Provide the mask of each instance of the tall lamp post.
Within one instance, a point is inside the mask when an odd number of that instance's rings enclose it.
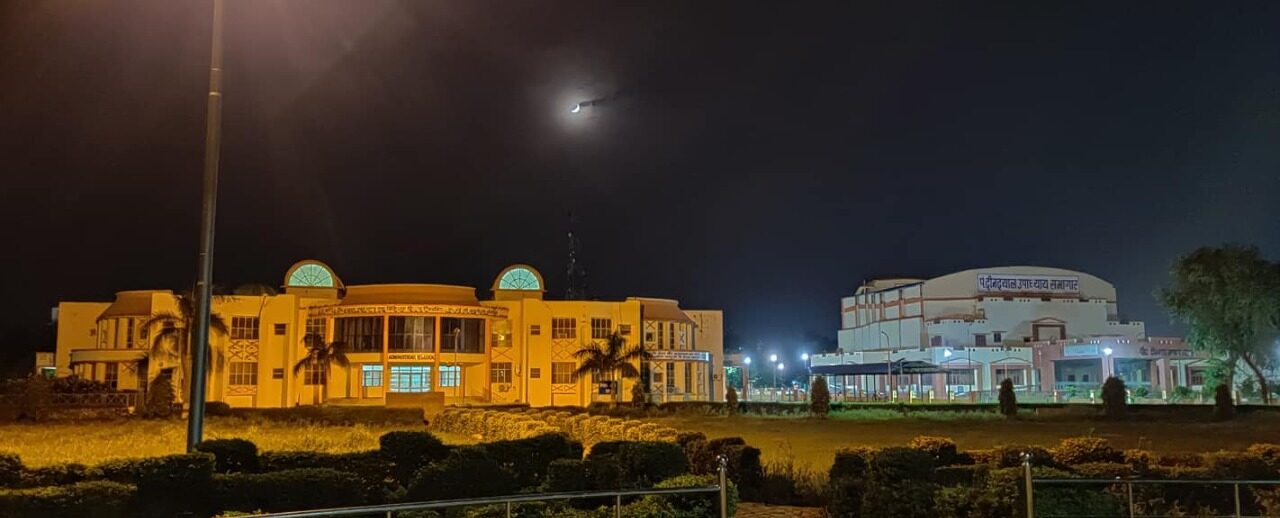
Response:
[[[810,355],[806,352],[801,354],[801,359],[804,364],[806,368],[807,379],[806,380],[806,390],[809,390],[812,384],[813,378],[810,360]]]
[[[775,375],[775,401],[777,398],[777,390],[778,390],[776,378],[778,372],[783,371],[785,367],[784,363],[778,363],[775,370],[774,369]]]
[[[890,340],[886,331],[879,330],[880,335],[884,338],[884,342],[886,349],[887,378],[890,394],[890,401],[896,396],[896,388],[893,377],[892,358],[892,349],[890,345]]]
[[[206,381],[208,339],[209,335],[212,275],[218,173],[220,150],[222,61],[223,55],[223,0],[213,0],[213,9],[209,90],[207,104],[207,117],[203,182],[201,224],[197,280],[195,288],[195,328],[193,334],[191,387],[188,399],[189,408],[187,436],[187,452],[193,452],[202,439]]]
[[[742,383],[744,395],[747,400],[750,400],[750,372],[751,358],[748,356],[744,358],[743,362],[746,368],[743,373],[742,379]]]
[[[777,390],[778,386],[777,384],[778,358],[777,354],[770,354],[769,359],[773,366],[773,370],[771,388],[771,399],[776,400],[777,398]]]

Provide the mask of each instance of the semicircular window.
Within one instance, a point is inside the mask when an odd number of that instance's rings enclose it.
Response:
[[[331,272],[326,268],[317,264],[304,264],[295,269],[289,277],[287,285],[298,287],[319,287],[330,288],[334,287],[334,278]]]
[[[541,290],[541,285],[537,276],[532,272],[525,268],[512,268],[503,274],[499,281],[498,289],[509,290]]]

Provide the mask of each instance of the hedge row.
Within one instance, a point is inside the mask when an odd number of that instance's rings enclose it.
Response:
[[[1020,516],[1026,512],[1021,455],[1030,453],[1035,478],[1052,478],[1196,480],[1223,479],[1280,479],[1280,445],[1255,445],[1242,452],[1219,452],[1196,455],[1162,456],[1140,450],[1118,451],[1103,439],[1090,437],[1065,439],[1052,449],[1015,445],[961,453],[949,438],[918,437],[905,447],[844,449],[838,452],[829,473],[832,516],[879,516],[979,518]],[[1134,485],[1134,501],[1139,515],[1202,515],[1234,511],[1232,486]],[[1128,510],[1124,484],[1115,483],[1096,486],[1037,486],[1035,499],[1036,516],[1119,516]],[[1242,488],[1242,508],[1249,515],[1275,515],[1280,513],[1280,487]]]
[[[674,429],[653,423],[641,423],[604,416],[592,416],[586,413],[557,410],[514,409],[507,411],[461,408],[451,408],[444,411],[430,421],[430,430],[480,437],[487,440],[502,440],[521,439],[551,433],[563,433],[589,448],[596,443],[612,441],[644,441],[675,442],[677,433]]]

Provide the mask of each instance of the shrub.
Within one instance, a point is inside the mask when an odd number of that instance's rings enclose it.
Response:
[[[737,391],[732,387],[728,387],[726,393],[726,411],[728,415],[734,415],[738,414],[738,406],[739,404]]]
[[[117,391],[106,382],[88,379],[72,374],[72,375],[53,379],[50,384],[51,392],[57,394],[111,393]]]
[[[552,462],[558,459],[582,459],[583,449],[581,444],[571,440],[564,433],[553,433],[526,439],[486,443],[478,447],[484,449],[488,456],[513,475],[521,488],[533,487],[541,485]]]
[[[638,382],[633,384],[631,391],[631,402],[637,404],[645,404],[649,401],[642,382]]]
[[[949,438],[942,437],[918,436],[909,441],[908,448],[926,453],[933,459],[935,466],[947,466],[959,463],[959,457],[956,443]]]
[[[256,472],[259,468],[258,452],[255,444],[247,440],[241,439],[216,439],[203,441],[196,446],[196,450],[212,454],[215,458],[215,472],[221,473],[244,472]]]
[[[1221,451],[1203,455],[1205,467],[1210,471],[1215,478],[1230,479],[1251,479],[1255,480],[1264,479],[1275,479],[1277,474],[1264,458],[1251,452],[1239,452]]]
[[[882,449],[871,456],[869,460],[862,501],[862,516],[885,516],[931,518],[934,511],[933,495],[937,487],[934,481],[932,464],[933,460],[927,453],[907,448],[892,447]]]
[[[514,478],[480,448],[468,447],[454,450],[442,460],[431,463],[417,472],[407,486],[407,497],[414,500],[435,500],[505,495],[514,493],[518,489]]]
[[[134,516],[131,509],[135,488],[130,485],[107,481],[86,481],[64,486],[45,487],[25,489],[0,490],[0,517],[11,518],[77,518],[87,516],[98,518],[109,518]]]
[[[1124,463],[1106,462],[1086,462],[1069,466],[1072,472],[1082,478],[1093,479],[1118,479],[1130,477],[1135,474],[1132,466]]]
[[[1104,409],[1104,414],[1109,418],[1116,419],[1124,417],[1127,411],[1126,390],[1123,380],[1113,376],[1107,378],[1103,384],[1101,390],[1101,397]]]
[[[662,510],[656,513],[650,510],[645,514],[636,514],[640,516],[669,516],[675,518],[701,518],[719,515],[719,493],[701,493],[699,494],[673,495],[653,495],[645,496],[638,503],[637,507],[652,505]],[[717,477],[709,475],[682,475],[658,482],[654,487],[663,488],[700,487],[716,485],[718,481]],[[731,516],[735,514],[739,497],[736,487],[730,482],[726,490],[726,516]]]
[[[205,401],[204,411],[206,416],[224,417],[228,417],[232,415],[231,406],[225,402],[217,401]]]
[[[150,382],[143,407],[140,411],[141,416],[145,418],[158,419],[173,417],[177,412],[175,408],[176,397],[171,374],[167,371],[163,371]]]
[[[1124,454],[1110,447],[1106,439],[1091,437],[1064,438],[1052,452],[1053,460],[1060,464],[1069,465],[1100,462],[1111,463],[1124,463]]]
[[[15,454],[0,452],[0,487],[13,487],[18,485],[22,478],[23,468],[20,457]]]
[[[658,482],[688,472],[688,461],[682,448],[675,443],[652,442],[603,442],[595,445],[586,459],[590,469],[595,469],[601,476],[612,471],[617,477],[613,480],[601,479],[597,482],[612,488],[624,488],[649,487]]]
[[[1017,401],[1013,383],[1011,379],[1006,378],[1000,384],[999,392],[998,396],[1000,413],[1008,418],[1015,418],[1017,415]]]
[[[1234,403],[1230,388],[1227,384],[1220,384],[1215,388],[1214,395],[1214,418],[1221,421],[1229,420],[1233,418],[1235,413]]]
[[[810,402],[810,411],[812,415],[823,417],[828,415],[830,407],[830,395],[825,376],[820,375],[814,379],[811,387]]]
[[[959,486],[973,486],[985,480],[986,477],[990,470],[990,467],[985,465],[960,465],[956,466],[946,466],[940,467],[935,470],[935,477],[939,485],[944,487]]]
[[[587,464],[583,460],[566,458],[553,460],[548,467],[546,479],[543,487],[550,492],[586,491],[597,488],[587,470]]]
[[[835,456],[833,464],[829,471],[830,480],[847,477],[861,478],[865,477],[869,458],[874,454],[874,450],[863,447],[857,448],[846,448],[837,450]]]
[[[1185,400],[1191,399],[1195,396],[1195,392],[1191,388],[1184,386],[1176,386],[1170,395],[1170,403],[1176,403]]]
[[[987,452],[982,453],[974,452],[969,452],[974,458],[976,464],[981,456],[987,464],[1000,468],[1022,467],[1022,454],[1030,454],[1032,466],[1055,466],[1055,458],[1049,451],[1042,447],[1029,445],[1001,445]]]
[[[51,383],[45,376],[37,374],[30,374],[22,383],[18,393],[17,418],[38,421],[46,419],[50,412],[52,394]]]
[[[1280,445],[1270,444],[1253,444],[1245,451],[1248,453],[1257,457],[1271,469],[1280,473]]]
[[[393,476],[399,481],[406,482],[410,480],[417,471],[431,462],[442,459],[449,453],[449,448],[434,436],[426,432],[402,431],[393,431],[382,435],[379,439],[379,451],[384,458],[391,463],[390,470]]]
[[[1085,516],[1102,517],[1120,517],[1128,514],[1117,497],[1106,491],[1100,491],[1095,487],[1047,487],[1036,491],[1034,503],[1036,517],[1053,518]]]
[[[360,478],[354,474],[326,468],[306,468],[264,473],[239,473],[221,474],[214,477],[214,494],[219,510],[252,512],[257,510],[273,512],[363,505],[371,502],[371,496],[363,490]]]
[[[187,512],[200,512],[206,509],[215,461],[213,455],[201,452],[139,459],[130,459],[107,461],[93,470],[107,480],[137,485],[137,500],[146,514],[167,516]]]
[[[284,452],[264,452],[259,456],[260,472],[271,472],[313,468],[323,468],[352,473],[361,477],[364,483],[364,492],[372,497],[387,497],[387,493],[400,488],[391,472],[392,467],[380,451],[352,452],[337,454],[303,451],[286,451]]]
[[[67,464],[58,464],[36,468],[27,468],[22,474],[21,487],[36,487],[69,485],[89,479],[89,469],[83,464],[71,463]]]

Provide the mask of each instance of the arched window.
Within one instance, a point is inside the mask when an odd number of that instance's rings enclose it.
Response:
[[[308,287],[331,288],[335,287],[335,281],[333,273],[325,267],[319,264],[312,263],[308,263],[299,266],[293,270],[287,281],[286,286],[295,287]]]
[[[537,291],[542,290],[540,279],[536,274],[527,268],[521,267],[513,267],[504,272],[500,278],[498,284],[498,289],[507,290],[528,290]]]

